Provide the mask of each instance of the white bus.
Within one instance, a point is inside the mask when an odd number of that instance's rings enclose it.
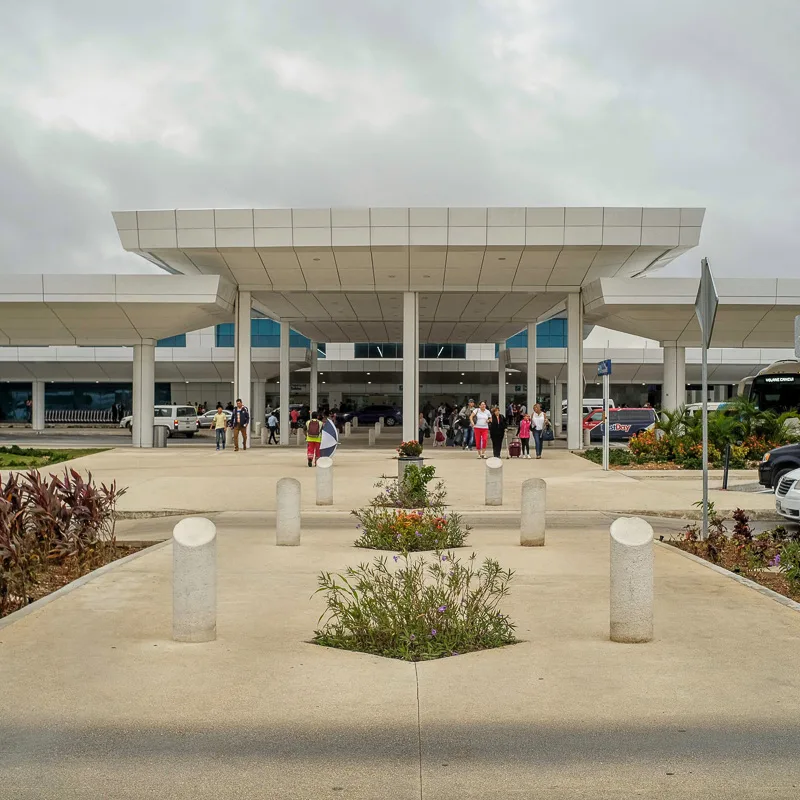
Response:
[[[759,372],[752,380],[749,390],[749,398],[762,411],[772,411],[778,415],[788,412],[800,413],[800,361],[795,359],[777,361]]]

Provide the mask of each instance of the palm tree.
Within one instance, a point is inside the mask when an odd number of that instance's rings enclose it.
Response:
[[[674,437],[685,435],[689,415],[685,404],[673,410],[663,409],[660,412],[660,417],[655,424],[655,429],[662,431],[665,436]]]

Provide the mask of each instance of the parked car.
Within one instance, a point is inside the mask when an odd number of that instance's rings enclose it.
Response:
[[[202,429],[205,428],[211,428],[214,416],[217,414],[216,409],[206,412],[198,417],[198,428]],[[232,416],[232,412],[223,409],[223,411],[229,423]]]
[[[789,520],[796,522],[800,522],[800,469],[796,469],[784,474],[783,474],[775,489],[776,506],[776,510],[780,515]]]
[[[771,450],[764,454],[759,465],[759,483],[768,488],[776,489],[784,476],[800,467],[800,444],[789,444]]]
[[[160,405],[154,407],[154,425],[167,427],[168,431],[168,437],[178,434],[182,434],[191,439],[199,427],[199,419],[194,407],[179,405]],[[132,430],[133,416],[129,415],[120,420],[120,427]]]
[[[402,423],[402,413],[400,409],[394,406],[388,405],[371,405],[355,411],[343,413],[340,418],[343,423],[350,422],[357,417],[359,424],[375,424],[382,416],[384,419],[384,423],[388,428]]]
[[[609,413],[610,422],[609,433],[609,441],[626,441],[636,434],[653,428],[657,419],[655,410],[651,408],[610,408]],[[590,437],[591,442],[601,442],[603,437],[603,410],[594,410],[583,419],[583,428],[591,430]]]

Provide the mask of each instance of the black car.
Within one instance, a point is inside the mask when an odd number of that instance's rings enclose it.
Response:
[[[341,417],[342,422],[352,421],[353,417],[358,418],[359,424],[372,424],[378,422],[382,416],[384,419],[384,423],[388,428],[402,423],[402,415],[401,410],[394,406],[388,405],[371,405],[356,411],[344,413]]]
[[[653,427],[656,421],[656,414],[653,408],[611,408],[609,412],[610,421],[609,434],[610,441],[628,441],[637,434]],[[591,429],[590,438],[592,442],[603,440],[604,425],[601,421]],[[599,410],[593,412],[584,422],[591,424],[603,419],[603,412]]]
[[[784,475],[789,472],[800,467],[800,444],[791,444],[776,448],[765,453],[759,465],[759,483],[765,487],[775,489]]]

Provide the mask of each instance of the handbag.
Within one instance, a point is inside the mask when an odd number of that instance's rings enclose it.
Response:
[[[553,441],[555,437],[554,432],[550,424],[546,424],[542,432],[542,441]]]

